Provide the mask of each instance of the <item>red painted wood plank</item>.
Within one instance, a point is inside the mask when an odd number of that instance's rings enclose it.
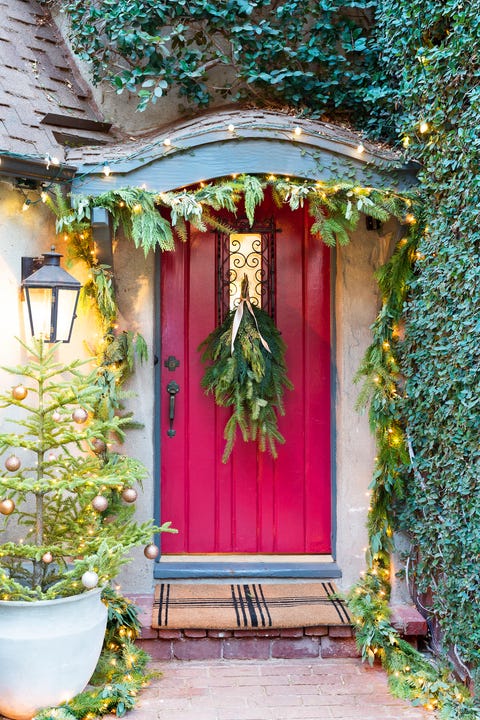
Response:
[[[188,245],[177,245],[175,252],[162,254],[161,263],[161,291],[162,295],[161,312],[162,343],[160,360],[162,369],[162,376],[160,389],[161,435],[159,440],[161,444],[161,520],[170,520],[179,533],[175,535],[166,534],[162,536],[162,552],[181,552],[188,541],[189,530],[185,502],[187,496],[186,475],[186,447],[183,441],[184,436],[185,402],[177,395],[175,426],[178,435],[170,439],[166,433],[169,426],[169,398],[166,387],[170,380],[175,380],[185,392],[186,380],[186,366],[184,346],[184,330],[182,320],[185,312],[184,275]],[[166,370],[163,363],[171,354],[180,360],[180,366],[173,372]]]

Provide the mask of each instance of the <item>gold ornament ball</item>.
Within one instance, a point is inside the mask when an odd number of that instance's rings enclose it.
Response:
[[[84,587],[88,589],[92,589],[98,585],[99,578],[96,572],[92,571],[86,571],[82,576],[81,581]]]
[[[54,410],[52,414],[52,420],[55,422],[59,422],[61,419],[61,415],[58,410]]]
[[[88,418],[88,413],[85,409],[80,407],[80,408],[75,409],[72,414],[72,418],[75,423],[81,424],[85,423]]]
[[[42,561],[46,564],[50,564],[53,560],[53,556],[51,552],[48,551],[44,553],[44,554],[42,557]]]
[[[159,554],[159,548],[154,544],[148,544],[144,549],[144,554],[146,558],[151,559],[155,559]]]
[[[15,504],[13,500],[9,499],[5,499],[0,502],[0,513],[4,515],[9,515],[13,512],[15,508]]]
[[[96,438],[95,437],[92,441],[92,445],[93,451],[95,454],[99,454],[103,453],[106,449],[106,444],[103,440]]]
[[[125,488],[122,493],[122,498],[125,502],[130,503],[134,503],[136,500],[138,495],[136,490],[133,488]]]
[[[26,395],[27,397],[28,391],[23,384],[19,384],[12,389],[12,394],[13,398],[20,401],[24,399],[25,399]]]
[[[7,458],[5,462],[5,466],[8,471],[13,472],[17,471],[20,467],[21,466],[21,462],[19,458],[15,455],[12,455]]]
[[[101,495],[96,495],[93,499],[91,503],[93,508],[98,512],[103,512],[107,509],[108,505],[108,501],[107,498]]]

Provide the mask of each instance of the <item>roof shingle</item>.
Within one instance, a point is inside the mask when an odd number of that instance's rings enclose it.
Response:
[[[0,33],[0,152],[39,157],[49,154],[64,159],[63,148],[55,135],[64,128],[60,122],[55,126],[42,124],[42,120],[48,112],[96,122],[102,119],[87,89],[80,77],[73,61],[48,11],[35,0],[0,0],[0,11],[2,18]],[[105,138],[105,134],[89,131],[89,137],[100,141]]]

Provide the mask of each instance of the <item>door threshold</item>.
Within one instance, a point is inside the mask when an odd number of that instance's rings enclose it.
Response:
[[[261,562],[276,563],[289,562],[301,563],[308,562],[334,562],[333,557],[329,554],[261,554],[247,553],[243,554],[231,553],[214,553],[210,554],[163,554],[160,559],[160,563],[165,563],[200,562],[204,563],[221,562]]]
[[[164,555],[154,565],[154,579],[198,579],[202,578],[215,579],[240,578],[287,578],[298,579],[305,578],[334,579],[342,577],[342,572],[331,555],[219,555]]]

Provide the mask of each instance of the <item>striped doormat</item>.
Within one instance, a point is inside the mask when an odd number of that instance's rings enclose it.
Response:
[[[351,623],[345,602],[337,597],[337,589],[331,581],[311,583],[258,584],[202,584],[162,583],[155,588],[152,628],[193,629],[285,628],[307,627],[325,625],[342,625]]]

